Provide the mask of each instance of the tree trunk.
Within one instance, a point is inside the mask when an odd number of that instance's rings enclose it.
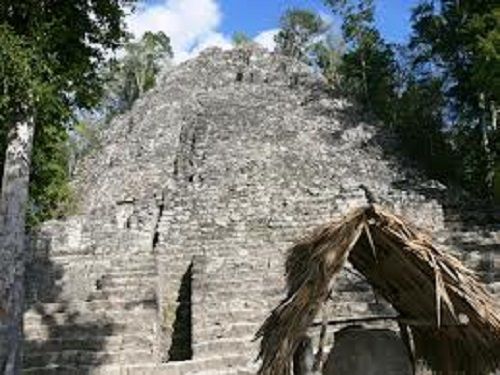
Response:
[[[498,147],[500,140],[500,130],[498,127],[498,115],[500,112],[497,108],[496,103],[492,100],[490,104],[492,129],[493,136],[496,140],[496,144],[493,150],[493,173],[492,180],[493,194],[494,202],[500,203],[500,151]]]
[[[26,210],[28,201],[28,189],[31,157],[33,144],[34,128],[33,117],[25,115],[23,119],[14,124],[9,133],[8,143],[5,160],[0,201],[0,375],[16,375],[21,372],[22,356],[24,293],[24,289],[25,233]]]
[[[368,89],[367,69],[365,57],[363,50],[361,54],[361,59],[362,75],[363,93],[365,101],[365,104],[370,108],[372,107],[371,106]]]
[[[498,113],[500,113],[500,111],[497,109],[496,104],[494,101],[491,101],[490,104],[491,118],[492,118],[491,122],[492,126],[492,131],[495,132],[497,131],[498,125],[497,126],[498,120]]]
[[[490,151],[489,144],[489,135],[488,122],[487,118],[488,116],[488,112],[486,108],[486,102],[484,93],[482,93],[481,92],[479,101],[479,105],[481,112],[481,126],[483,146],[484,151],[486,155],[489,155]]]

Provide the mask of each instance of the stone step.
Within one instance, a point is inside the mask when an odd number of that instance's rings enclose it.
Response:
[[[136,288],[133,287],[129,288],[124,287],[102,290],[93,292],[87,297],[88,301],[107,301],[114,302],[127,300],[131,301],[152,300],[156,299],[156,289],[154,286],[150,286],[150,287],[146,289]]]
[[[42,303],[35,303],[29,311],[39,315],[38,311],[43,311],[43,314],[48,315],[56,313],[77,314],[82,315],[86,313],[92,314],[102,312],[115,311],[125,311],[129,313],[139,311],[149,311],[156,308],[155,299],[149,300],[134,301],[126,300],[120,300],[110,301],[104,300],[92,301],[74,300],[62,302]]]
[[[95,263],[111,268],[130,270],[150,268],[154,269],[156,265],[156,260],[152,253],[141,253],[125,256],[124,253],[117,250],[97,255],[95,254],[95,250],[91,253],[84,250],[79,251],[73,250],[72,252],[64,253],[50,253],[50,258],[54,263],[61,264],[70,264],[76,261],[80,263]]]
[[[153,325],[157,315],[152,313],[148,314],[132,314],[128,315],[124,312],[115,311],[115,314],[96,316],[79,316],[75,318],[66,316],[65,314],[60,314],[54,315],[48,318],[46,317],[42,319],[32,318],[27,319],[24,323],[24,328],[27,336],[34,333],[38,330],[49,331],[54,334],[63,330],[69,330],[69,326],[76,329],[79,327],[86,327],[90,330],[93,327],[105,327],[109,331],[115,331],[127,326],[134,328],[139,328],[148,325]]]
[[[284,254],[277,253],[275,250],[274,252],[254,254],[245,256],[235,257],[235,251],[234,246],[227,248],[227,251],[210,254],[209,263],[210,267],[217,267],[218,265],[227,269],[232,269],[236,270],[241,269],[261,268],[274,265],[275,264],[282,264]]]
[[[142,270],[131,270],[121,271],[123,270],[108,271],[104,276],[105,279],[116,280],[136,280],[136,279],[140,280],[144,279],[149,280],[155,280],[158,274],[156,269],[147,268]]]
[[[226,272],[225,271],[214,273],[206,272],[196,276],[202,280],[206,277],[210,282],[215,284],[226,283],[236,284],[241,283],[255,285],[263,284],[266,285],[284,285],[285,279],[284,273],[278,270],[265,268],[267,269],[257,269]]]
[[[237,370],[237,375],[256,375],[257,373],[257,369],[249,369],[241,368]]]
[[[157,283],[153,280],[142,280],[138,279],[126,280],[108,280],[104,279],[100,285],[100,290],[107,292],[111,294],[115,294],[119,293],[123,291],[137,291],[139,294],[147,290],[151,290],[156,291]]]
[[[217,324],[207,327],[203,329],[199,329],[194,332],[196,341],[206,341],[219,339],[224,338],[253,337],[257,331],[260,326],[260,323],[256,321],[251,322],[244,321],[228,324]]]
[[[156,272],[156,263],[153,258],[151,261],[139,263],[137,262],[133,262],[127,265],[123,264],[103,263],[103,265],[105,268],[106,272],[112,275],[133,274],[142,272],[147,273],[152,272]]]
[[[264,298],[260,297],[254,298],[254,297],[245,299],[243,298],[236,298],[226,299],[223,306],[221,306],[221,300],[216,298],[207,298],[203,299],[203,304],[198,311],[203,311],[203,314],[218,313],[219,311],[244,310],[252,310],[263,313],[269,313],[270,307],[274,307],[281,298],[275,298],[273,301],[269,298]],[[194,314],[196,314],[196,299],[193,299],[195,308]]]
[[[203,283],[206,289],[211,290],[223,289],[238,290],[253,289],[268,290],[272,289],[275,290],[282,289],[286,286],[285,283],[284,277],[273,277],[263,272],[259,276],[258,272],[254,272],[252,277],[246,278],[242,274],[242,276],[236,274],[232,275],[221,276],[220,274],[205,274],[198,280]]]
[[[278,274],[272,274],[267,270],[253,270],[247,273],[243,272],[241,274],[237,272],[226,273],[222,272],[218,273],[199,273],[194,275],[193,281],[207,285],[214,286],[222,286],[226,285],[226,289],[232,288],[239,289],[246,287],[263,287],[285,288],[285,279],[284,275]]]
[[[195,294],[196,298],[200,298],[204,300],[212,299],[222,301],[226,301],[244,298],[249,300],[254,299],[261,300],[264,296],[269,297],[285,296],[285,289],[281,287],[277,287],[271,286],[267,288],[263,286],[259,287],[252,287],[247,284],[242,284],[237,286],[224,288],[223,283],[214,285],[209,282],[204,285],[203,290]]]
[[[227,325],[242,322],[243,319],[250,322],[261,321],[267,316],[268,312],[260,308],[257,309],[253,308],[246,308],[232,309],[226,306],[223,306],[219,309],[208,310],[202,309],[199,312],[203,320],[197,321],[197,308],[195,305],[194,310],[194,317],[193,317],[198,328],[207,328],[211,324],[217,323]]]
[[[82,324],[92,322],[115,320],[124,320],[122,319],[133,321],[143,319],[152,319],[156,317],[156,309],[152,308],[148,309],[131,309],[129,310],[117,308],[110,308],[106,309],[91,311],[84,309],[80,310],[60,311],[54,311],[50,313],[31,310],[27,311],[24,316],[24,321],[26,325],[46,324],[61,325],[69,322],[77,324],[78,323]]]
[[[110,266],[106,266],[104,275],[115,276],[131,276],[145,274],[156,274],[156,264],[135,264],[127,266],[114,265]]]
[[[117,365],[85,366],[59,366],[55,365],[49,366],[41,366],[36,368],[24,369],[22,375],[124,375],[198,375],[203,372],[210,371],[214,371],[214,374],[233,374],[233,370],[244,368],[248,361],[247,356],[235,355],[226,355],[180,362],[172,362],[161,364],[152,364],[154,363],[135,365]]]
[[[119,269],[128,270],[140,269],[149,268],[154,269],[156,265],[156,259],[153,253],[149,253],[128,255],[122,252],[118,252],[112,257],[104,257],[103,260],[108,264],[110,269],[115,268]]]
[[[81,366],[99,366],[105,364],[121,363],[134,364],[151,363],[153,360],[153,354],[150,350],[135,351],[125,350],[116,352],[102,351],[70,350],[66,350],[58,352],[30,353],[25,354],[23,362],[24,369],[46,367],[52,365],[66,365],[78,367]]]
[[[139,332],[144,335],[153,335],[155,332],[155,321],[150,319],[134,320],[115,321],[97,320],[78,324],[69,322],[64,324],[52,326],[36,325],[25,325],[25,331],[26,339],[31,340],[43,340],[51,338],[68,339],[76,339],[80,337],[88,337],[105,333],[109,336],[121,334],[133,334]]]
[[[243,288],[239,290],[223,289],[218,289],[210,291],[201,290],[193,296],[193,302],[204,303],[211,302],[212,300],[225,301],[229,301],[233,302],[237,300],[245,299],[252,303],[257,302],[264,302],[272,300],[276,300],[285,297],[286,293],[285,289],[279,288],[275,289],[262,287],[260,288],[254,288],[246,290]]]
[[[223,355],[229,353],[240,354],[248,356],[248,358],[255,358],[258,345],[256,342],[252,342],[254,336],[246,336],[248,337],[232,338],[225,338],[201,342],[193,344],[193,353],[195,358],[207,358],[216,355]]]
[[[26,340],[24,348],[25,352],[25,356],[29,356],[33,353],[37,354],[55,352],[61,352],[67,350],[100,351],[139,350],[152,350],[155,343],[155,337],[151,335],[136,335],[131,334],[127,335],[114,335],[110,336],[90,335],[82,337],[64,338],[53,338],[39,341],[35,340]]]

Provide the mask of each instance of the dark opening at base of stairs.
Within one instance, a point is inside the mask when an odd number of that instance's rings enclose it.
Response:
[[[172,342],[168,355],[170,361],[183,361],[191,359],[193,355],[192,348],[192,323],[191,318],[192,314],[191,307],[192,281],[192,263],[182,277],[181,284],[178,295],[178,302],[179,302],[173,327]]]

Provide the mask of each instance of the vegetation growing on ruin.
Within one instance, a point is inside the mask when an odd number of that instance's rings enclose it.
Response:
[[[123,25],[124,8],[131,5],[132,1],[86,1],[80,0],[58,4],[27,0],[1,1],[0,10],[0,37],[1,41],[0,80],[2,87],[0,94],[0,115],[2,122],[0,141],[1,165],[8,141],[9,128],[25,114],[21,109],[24,105],[34,117],[35,133],[31,167],[30,200],[28,207],[31,224],[64,214],[71,205],[72,193],[69,184],[70,177],[69,164],[70,151],[68,140],[70,130],[76,122],[76,111],[96,107],[103,94],[103,78],[99,73],[108,50],[116,49],[125,39],[126,35]]]
[[[413,12],[411,38],[407,44],[397,45],[387,43],[375,25],[375,0],[322,0],[341,23],[341,35],[336,35],[324,17],[308,9],[289,9],[283,14],[276,39],[277,51],[308,63],[323,74],[334,88],[343,90],[383,123],[399,134],[405,154],[425,167],[432,177],[461,186],[477,197],[487,201],[500,194],[499,159],[500,138],[497,123],[500,86],[499,56],[500,34],[500,11],[494,0],[434,1],[421,0]],[[139,40],[129,40],[123,22],[126,9],[132,9],[133,1],[73,1],[70,6],[54,5],[46,6],[44,2],[26,0],[22,1],[4,1],[0,7],[0,38],[2,42],[0,78],[3,88],[0,94],[0,119],[5,126],[0,127],[0,170],[3,165],[9,123],[14,121],[18,104],[33,96],[31,106],[36,118],[36,130],[32,164],[29,208],[32,223],[65,214],[74,202],[69,182],[74,161],[98,144],[98,133],[117,114],[128,110],[142,94],[153,87],[160,72],[173,55],[169,37],[165,34],[148,32]],[[252,40],[245,33],[236,33],[233,42],[236,46]],[[108,52],[121,47],[122,52],[116,57]]]
[[[291,56],[297,55],[294,51],[309,51],[299,53],[312,65],[320,69],[334,87],[342,89],[382,122],[399,134],[405,153],[426,168],[430,175],[447,183],[458,184],[480,199],[488,200],[499,195],[496,172],[499,167],[499,134],[497,122],[500,87],[500,11],[493,0],[463,1],[443,0],[436,2],[422,0],[413,11],[411,40],[407,44],[397,45],[387,43],[377,29],[375,22],[375,2],[371,0],[324,0],[332,12],[342,20],[341,28],[345,49],[327,42],[332,38],[320,25],[320,17],[303,10],[292,10],[285,14],[281,32],[276,39],[280,51]],[[312,35],[315,41],[314,48],[310,49]]]

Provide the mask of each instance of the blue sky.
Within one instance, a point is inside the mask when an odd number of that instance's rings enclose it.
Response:
[[[220,0],[223,16],[221,31],[231,36],[237,30],[244,31],[253,36],[264,30],[278,27],[280,17],[288,7],[292,7],[309,8],[325,14],[329,14],[329,9],[323,6],[323,0]],[[410,31],[409,24],[411,9],[417,2],[417,0],[376,0],[377,10],[376,18],[378,27],[387,39],[395,42],[404,40]]]
[[[137,12],[129,16],[128,21],[129,29],[139,37],[144,31],[163,31],[171,38],[174,51],[177,61],[182,61],[192,57],[205,48],[212,46],[231,48],[231,36],[238,31],[244,32],[267,48],[272,48],[274,36],[278,27],[281,15],[289,8],[293,7],[314,9],[329,18],[331,14],[323,4],[323,0],[144,0]],[[412,8],[417,4],[418,0],[375,0],[377,9],[376,16],[377,25],[383,36],[390,42],[400,42],[405,41],[410,32],[409,22]]]

